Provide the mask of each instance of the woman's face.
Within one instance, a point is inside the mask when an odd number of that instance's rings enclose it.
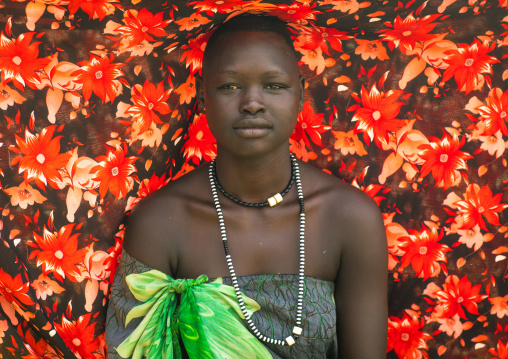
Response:
[[[217,140],[218,152],[228,151],[232,154],[239,156],[263,155],[281,149],[287,151],[289,138],[294,129],[300,107],[303,102],[304,80],[299,74],[297,60],[294,54],[280,34],[267,32],[235,32],[226,34],[219,38],[203,70],[203,80],[199,94],[202,108],[204,106],[210,129]]]

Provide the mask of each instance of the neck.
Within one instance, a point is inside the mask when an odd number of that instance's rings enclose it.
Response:
[[[218,179],[223,188],[232,195],[246,202],[261,202],[265,201],[276,193],[281,192],[287,185],[291,176],[291,165],[289,151],[287,148],[286,151],[267,156],[247,157],[236,157],[221,153],[218,149],[218,155],[216,161],[216,170]]]

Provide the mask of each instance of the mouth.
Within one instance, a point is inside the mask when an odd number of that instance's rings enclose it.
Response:
[[[233,126],[234,131],[241,137],[250,138],[256,138],[261,137],[265,135],[270,131],[272,127],[271,123],[265,120],[255,118],[257,119],[243,119],[236,122]]]

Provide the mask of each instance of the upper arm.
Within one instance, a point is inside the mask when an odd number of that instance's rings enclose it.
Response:
[[[126,251],[133,257],[152,268],[157,269],[171,276],[170,262],[168,254],[168,239],[167,230],[165,227],[167,211],[161,210],[156,202],[149,199],[143,200],[135,206],[128,219],[125,230],[123,246]]]
[[[366,195],[361,192],[359,197],[353,201],[348,201],[348,226],[345,230],[345,235],[341,250],[340,267],[336,282],[335,296],[337,307],[337,322],[340,358],[376,359],[386,357],[387,327],[387,263],[388,259],[386,235],[381,214],[376,204]]]

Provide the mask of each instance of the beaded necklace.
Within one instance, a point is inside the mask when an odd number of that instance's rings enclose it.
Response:
[[[302,332],[302,309],[304,290],[305,243],[305,224],[304,201],[299,169],[297,161],[291,153],[292,171],[292,177],[294,176],[296,183],[300,208],[300,232],[299,236],[300,244],[300,250],[299,281],[297,307],[296,323],[292,331],[293,335],[288,336],[285,340],[269,338],[261,334],[253,322],[245,307],[228,247],[226,231],[224,219],[217,192],[218,182],[215,172],[215,160],[212,161],[209,168],[209,178],[214,202],[218,216],[221,235],[233,286],[242,312],[253,334],[261,341],[282,346],[295,344],[295,340]]]
[[[212,163],[212,173],[217,187],[224,196],[238,204],[248,207],[263,207],[268,206],[272,207],[281,202],[282,202],[283,198],[289,191],[291,189],[295,179],[294,163],[291,160],[291,177],[285,189],[281,192],[276,194],[265,201],[256,203],[248,202],[243,201],[237,198],[230,194],[222,187],[217,179],[216,172],[216,163],[214,160]]]

